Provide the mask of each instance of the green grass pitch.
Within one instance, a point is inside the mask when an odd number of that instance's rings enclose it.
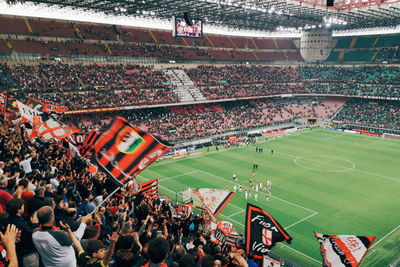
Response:
[[[209,152],[203,150],[198,154],[179,159],[170,159],[157,162],[144,171],[139,177],[139,182],[159,177],[160,193],[175,199],[175,192],[198,187],[223,189],[227,186],[232,190],[235,183],[232,179],[233,172],[237,174],[239,181],[245,188],[249,186],[248,180],[252,175],[252,165],[257,162],[259,167],[252,181],[265,182],[267,178],[272,180],[272,197],[266,202],[264,193],[259,193],[257,202],[253,200],[247,200],[263,208],[275,217],[293,238],[292,244],[278,243],[272,251],[302,266],[322,266],[318,243],[312,233],[314,231],[326,234],[376,235],[376,240],[362,262],[362,266],[385,266],[397,259],[400,255],[400,141],[316,129],[299,131],[289,136],[278,138],[260,138],[259,144],[226,149],[221,147],[217,153],[214,147]],[[236,195],[222,212],[219,218],[232,222],[238,231],[243,233],[246,202],[242,193]],[[264,148],[264,152],[260,154],[255,151],[256,146]],[[269,153],[272,148],[275,154]]]

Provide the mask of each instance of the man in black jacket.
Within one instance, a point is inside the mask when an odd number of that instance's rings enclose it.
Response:
[[[39,187],[35,189],[35,196],[28,200],[27,205],[28,216],[30,217],[40,208],[44,206],[43,202],[45,193],[45,188],[43,187]]]
[[[24,211],[24,200],[16,198],[11,200],[6,203],[6,210],[9,215],[7,222],[7,224],[12,224],[16,226],[21,231],[20,242],[16,243],[16,248],[19,266],[38,266],[39,262],[39,257],[35,247],[32,240],[32,234],[34,229],[37,225],[29,223],[21,216]]]

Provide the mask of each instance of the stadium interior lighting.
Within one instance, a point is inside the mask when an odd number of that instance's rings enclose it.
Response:
[[[255,37],[300,38],[302,30],[307,30],[329,26],[333,31],[333,36],[352,36],[386,34],[393,34],[400,33],[400,23],[394,24],[396,26],[368,28],[367,26],[360,29],[342,29],[355,22],[345,19],[344,13],[340,13],[340,18],[333,15],[328,15],[320,17],[320,22],[316,21],[308,21],[301,17],[299,19],[299,13],[289,9],[276,8],[275,6],[257,5],[255,1],[231,0],[198,0],[204,2],[220,5],[227,5],[240,11],[246,2],[249,12],[259,12],[259,14],[266,16],[271,20],[276,19],[277,16],[271,16],[268,14],[294,16],[300,20],[294,23],[292,19],[283,21],[282,23],[278,20],[274,23],[269,24],[269,30],[262,29],[263,22],[258,23],[262,26],[255,28],[250,28],[239,19],[232,20],[227,22],[226,18],[222,16],[215,16],[208,14],[203,16],[205,22],[204,27],[204,33],[214,34]],[[137,9],[133,8],[128,5],[112,7],[112,12],[106,13],[102,11],[87,8],[85,9],[74,7],[63,7],[37,3],[21,3],[19,2],[9,5],[4,0],[0,0],[0,13],[7,15],[13,15],[33,17],[37,17],[96,23],[102,23],[127,26],[171,30],[171,17],[159,17],[158,11],[149,7]]]

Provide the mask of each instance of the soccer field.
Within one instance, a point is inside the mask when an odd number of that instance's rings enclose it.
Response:
[[[377,236],[375,241],[363,261],[361,266],[386,266],[400,256],[400,141],[314,129],[299,131],[290,136],[279,138],[261,138],[259,144],[226,149],[221,147],[217,153],[214,147],[209,152],[202,150],[198,154],[179,159],[170,159],[154,163],[139,176],[139,182],[159,177],[159,192],[175,200],[176,193],[189,188],[224,188],[228,185],[232,192],[235,183],[232,179],[232,174],[236,173],[241,184],[246,189],[249,185],[253,163],[258,163],[259,167],[252,182],[264,182],[268,179],[272,180],[272,197],[266,202],[264,192],[259,192],[258,201],[248,200],[249,202],[261,207],[274,216],[293,238],[292,245],[283,242],[277,244],[272,251],[302,266],[321,266],[321,259],[318,242],[313,235],[313,231],[326,234],[348,234]],[[232,222],[238,231],[243,233],[245,216],[246,201],[243,192],[236,195],[222,212],[219,218]],[[255,146],[264,148],[264,153],[256,153]]]

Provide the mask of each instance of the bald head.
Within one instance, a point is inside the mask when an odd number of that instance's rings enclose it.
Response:
[[[54,212],[52,208],[48,206],[43,206],[45,207],[41,207],[37,212],[37,216],[40,224],[44,225],[48,224],[52,225],[54,218]]]

